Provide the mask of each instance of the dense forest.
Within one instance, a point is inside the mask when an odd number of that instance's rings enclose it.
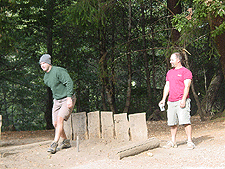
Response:
[[[165,119],[165,112],[159,112],[158,103],[161,99],[167,71],[170,69],[169,57],[174,52],[180,52],[184,58],[184,66],[191,70],[193,74],[193,79],[190,92],[192,102],[191,115],[200,115],[201,120],[222,116],[225,108],[225,87],[224,83],[225,67],[225,2],[217,0],[120,0],[11,0],[1,0],[0,5],[0,86],[0,113],[3,118],[3,130],[39,130],[52,128],[51,120],[52,94],[50,89],[45,86],[43,80],[44,72],[40,69],[39,60],[42,54],[47,53],[51,55],[53,65],[66,68],[73,80],[77,101],[74,112],[109,111],[116,113],[129,113],[146,112],[147,120],[154,120]]]

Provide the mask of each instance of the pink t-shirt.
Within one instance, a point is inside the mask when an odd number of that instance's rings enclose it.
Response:
[[[187,79],[192,79],[192,75],[191,71],[184,67],[183,67],[179,69],[172,68],[174,69],[169,70],[166,76],[166,81],[169,81],[169,96],[168,101],[173,102],[177,101],[182,99],[184,92],[185,85],[184,84],[184,80]],[[189,93],[188,96],[187,98],[189,98]]]

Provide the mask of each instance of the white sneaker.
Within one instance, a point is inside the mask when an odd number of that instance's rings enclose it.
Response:
[[[195,144],[193,142],[189,142],[188,140],[187,145],[187,149],[191,150],[195,148]]]
[[[170,141],[164,146],[162,147],[166,149],[173,148],[177,148],[178,147],[176,143],[174,143],[171,141]]]

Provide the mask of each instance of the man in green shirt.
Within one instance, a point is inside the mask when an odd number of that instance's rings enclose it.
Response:
[[[73,105],[74,107],[75,102],[72,98],[73,94],[73,82],[68,73],[67,70],[61,67],[52,66],[51,61],[51,57],[49,54],[46,54],[42,55],[39,62],[42,69],[45,73],[44,78],[44,82],[47,86],[51,88],[53,94],[54,102],[52,110],[52,122],[55,128],[55,135],[54,140],[48,150],[48,152],[53,153],[55,153],[57,148],[60,137],[64,140],[63,141],[60,146],[61,150],[63,148],[67,148],[71,147],[69,138],[68,140],[67,138],[64,129],[64,120],[67,121],[72,111]]]

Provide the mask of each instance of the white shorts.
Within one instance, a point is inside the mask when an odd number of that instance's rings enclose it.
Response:
[[[182,101],[170,102],[169,101],[167,102],[168,106],[167,115],[168,121],[168,125],[171,126],[178,125],[191,124],[190,117],[191,117],[190,114],[190,110],[191,104],[190,106],[191,99],[189,98],[187,99],[186,100],[186,106],[183,108],[180,107],[180,102]]]

